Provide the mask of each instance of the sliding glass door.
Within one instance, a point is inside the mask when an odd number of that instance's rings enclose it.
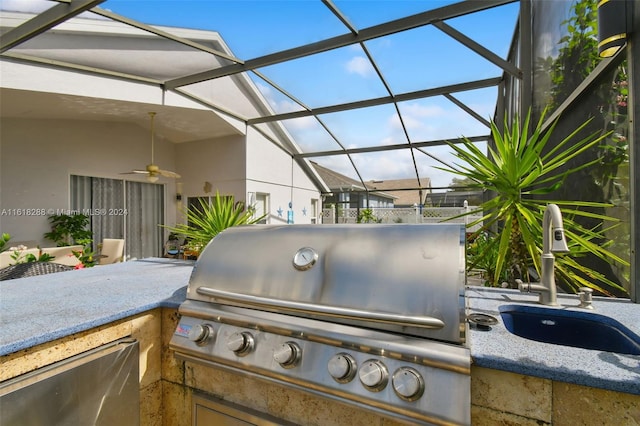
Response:
[[[141,182],[136,182],[94,177],[72,175],[70,182],[70,208],[78,213],[87,214],[90,218],[90,228],[93,233],[95,251],[98,245],[104,238],[125,238],[125,255],[127,259],[151,257],[158,257],[162,255],[163,234],[162,229],[159,225],[164,223],[164,185]]]
[[[141,182],[126,181],[126,204],[128,211],[126,225],[125,252],[133,257],[141,258],[146,257],[161,257],[163,244],[163,229],[159,225],[164,223],[164,185]]]

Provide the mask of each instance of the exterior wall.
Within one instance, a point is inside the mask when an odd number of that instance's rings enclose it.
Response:
[[[119,179],[144,181],[144,177],[119,174],[130,170],[142,168],[150,161],[149,130],[129,123],[68,120],[42,120],[11,118],[3,118],[0,133],[0,209],[16,209],[29,208],[63,210],[69,209],[69,175],[74,174]],[[188,197],[214,195],[216,190],[248,202],[248,193],[269,193],[269,223],[286,223],[289,202],[292,201],[295,223],[311,223],[312,210],[311,199],[320,200],[319,191],[292,158],[256,132],[251,132],[247,144],[243,135],[173,145],[157,135],[155,139],[155,162],[166,169],[173,170],[182,175],[180,180],[160,179],[166,188],[165,197],[166,224],[181,222],[180,206],[185,204]],[[31,217],[5,215],[0,217],[0,230],[11,234],[14,241],[34,240],[43,247],[52,244],[42,236],[50,230],[45,215]],[[176,182],[182,183],[182,203],[175,202]],[[206,182],[211,183],[210,193],[205,188]]]
[[[248,136],[233,136],[210,140],[186,143],[176,145],[176,168],[182,176],[178,181],[182,184],[182,201],[178,203],[176,217],[178,221],[184,221],[179,208],[185,208],[188,197],[214,196],[217,190],[222,195],[233,195],[236,200],[252,204],[250,193],[258,193],[269,194],[269,224],[287,223],[288,202],[292,201],[295,223],[311,223],[311,200],[320,198],[318,190],[291,157],[257,132],[249,131]],[[174,194],[169,194],[169,200],[174,200]]]
[[[258,133],[250,129],[247,136],[247,153],[246,158],[247,180],[247,193],[262,193],[269,194],[269,216],[266,223],[275,224],[287,223],[287,216],[290,201],[292,206],[294,224],[305,224],[312,223],[312,199],[318,200],[318,209],[315,223],[320,223],[320,193],[309,178],[292,158],[282,150]]]
[[[3,118],[0,130],[0,209],[45,209],[45,215],[39,213],[35,216],[0,215],[0,231],[10,233],[14,241],[33,240],[44,247],[53,244],[42,236],[50,230],[47,218],[50,209],[69,209],[69,175],[74,174],[108,178],[145,181],[143,176],[125,175],[120,173],[145,167],[150,161],[150,142],[148,129],[121,122],[107,122],[64,120],[45,120],[10,118]],[[155,139],[155,162],[166,169],[175,170],[175,146],[160,138]],[[163,179],[158,182],[165,185],[168,203],[174,198],[170,195],[175,193],[175,182],[169,179]],[[169,224],[175,221],[175,210],[166,205],[166,220]]]
[[[177,181],[183,184],[182,201],[177,203],[178,209],[186,207],[188,197],[215,196],[216,190],[222,195],[233,195],[236,199],[244,200],[245,186],[245,154],[246,150],[244,136],[231,136],[218,139],[185,143],[176,145],[176,167],[182,177]],[[179,210],[175,219],[179,222],[184,220]],[[174,193],[169,195],[169,200],[175,200]]]

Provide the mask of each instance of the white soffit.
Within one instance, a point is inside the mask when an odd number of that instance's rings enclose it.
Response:
[[[155,125],[157,134],[175,143],[181,143],[241,134],[238,130],[222,119],[214,112],[204,109],[193,109],[132,102],[55,93],[37,92],[3,88],[0,92],[0,111],[2,118],[14,118],[60,120],[116,121],[121,122],[131,122],[145,128],[149,127],[148,112],[153,111],[158,113]]]

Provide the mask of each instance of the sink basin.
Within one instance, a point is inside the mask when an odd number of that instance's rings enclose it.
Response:
[[[522,305],[501,305],[499,310],[504,323],[507,330],[516,335],[528,339],[542,342],[588,349],[635,355],[640,355],[640,337],[616,320],[603,315],[586,312],[538,306]]]

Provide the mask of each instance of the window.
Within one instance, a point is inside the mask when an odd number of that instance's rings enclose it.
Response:
[[[269,212],[269,194],[263,193],[255,193],[255,202],[253,203],[250,202],[251,207],[255,208],[254,215],[255,218],[260,217],[264,215]],[[257,223],[263,224],[267,224],[269,218],[267,214],[263,219]]]
[[[318,207],[319,203],[318,199],[311,199],[311,222],[312,224],[316,224],[318,220]]]
[[[70,183],[70,208],[74,211],[88,215],[90,219],[90,228],[93,233],[94,245],[93,249],[97,250],[97,245],[105,238],[125,238],[125,256],[129,259],[133,258],[158,257],[162,255],[163,231],[159,225],[164,223],[164,185],[140,182],[72,175]]]

